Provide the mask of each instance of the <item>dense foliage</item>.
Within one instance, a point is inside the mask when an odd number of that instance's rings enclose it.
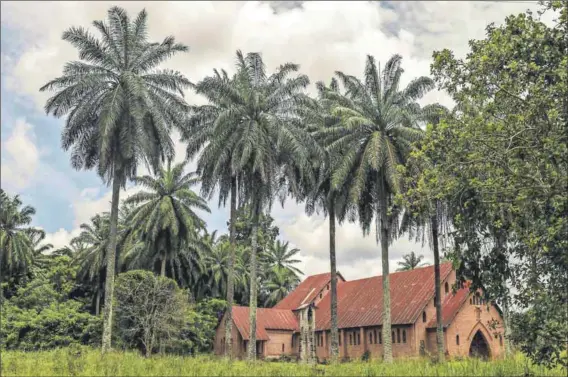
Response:
[[[458,278],[472,280],[472,289],[481,288],[489,299],[498,301],[505,311],[506,327],[513,325],[514,332],[505,334],[538,362],[567,364],[566,358],[561,358],[568,336],[568,252],[567,190],[568,184],[568,48],[568,9],[566,3],[550,2],[547,6],[558,12],[559,16],[554,27],[547,26],[530,13],[507,17],[503,26],[488,25],[486,39],[470,42],[471,51],[465,59],[457,59],[450,50],[435,52],[432,70],[438,84],[452,95],[457,105],[453,114],[444,117],[439,124],[430,126],[420,147],[414,154],[415,161],[436,161],[423,170],[412,193],[418,207],[437,199],[449,204],[453,222],[451,232],[451,257],[458,263]],[[511,319],[508,314],[514,304],[518,311]]]
[[[184,354],[211,351],[215,327],[226,312],[226,353],[231,354],[231,308],[234,303],[250,307],[249,359],[255,359],[256,306],[273,306],[297,285],[302,274],[298,267],[300,250],[282,240],[270,212],[274,201],[290,198],[306,203],[306,213],[323,212],[329,219],[331,286],[331,355],[338,355],[337,328],[335,222],[357,221],[366,236],[374,225],[381,252],[383,272],[383,321],[385,361],[392,362],[390,327],[389,243],[403,234],[429,242],[434,251],[438,361],[444,361],[439,279],[440,243],[457,268],[458,277],[502,307],[507,347],[512,342],[536,363],[565,366],[568,334],[568,199],[568,4],[550,0],[541,8],[558,16],[554,26],[547,26],[530,12],[508,17],[502,26],[488,25],[485,39],[470,42],[470,53],[460,59],[449,50],[435,51],[431,77],[413,78],[405,88],[400,87],[402,56],[394,55],[382,66],[368,55],[362,78],[338,71],[329,86],[317,82],[318,96],[312,99],[305,91],[310,81],[295,63],[283,63],[269,75],[259,52],[236,53],[235,74],[217,70],[193,85],[178,72],[155,69],[161,62],[188,49],[169,36],[161,43],[148,42],[145,10],[132,20],[122,8],[110,8],[107,22],[93,22],[102,37],[98,40],[83,28],[70,28],[63,37],[79,50],[80,61],[66,63],[63,75],[41,88],[58,92],[46,102],[46,111],[58,117],[68,115],[61,139],[75,168],[95,169],[112,189],[111,212],[96,214],[66,248],[55,250],[43,241],[45,233],[30,226],[35,210],[4,191],[0,192],[0,272],[2,276],[2,348],[36,350],[66,345],[102,343],[104,352],[110,350],[111,340],[122,347],[138,349],[148,356],[157,351]],[[201,216],[215,194],[221,207],[231,202],[227,234],[209,233]],[[450,94],[456,105],[451,111],[435,103],[421,107],[417,101],[436,86]],[[187,145],[187,160],[172,167],[173,149],[170,132],[174,127],[180,130]],[[181,96],[190,87],[209,101],[205,106],[189,106]],[[120,202],[119,193],[129,179],[144,189]],[[402,270],[419,267],[422,257],[411,252],[400,265]],[[140,163],[147,163],[151,173],[141,177],[135,174]],[[185,171],[188,159],[197,158],[197,172]],[[370,374],[384,370],[382,366],[361,371]],[[191,189],[200,184],[200,194]]]

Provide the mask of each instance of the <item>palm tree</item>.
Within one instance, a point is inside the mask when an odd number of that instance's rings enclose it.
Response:
[[[169,262],[171,277],[176,280],[176,269],[180,277],[182,260],[189,261],[193,260],[192,252],[199,254],[206,245],[198,232],[205,229],[205,223],[193,209],[197,209],[210,212],[205,200],[190,189],[199,182],[192,172],[184,174],[187,162],[176,164],[173,168],[168,161],[167,169],[161,168],[154,178],[148,175],[134,178],[135,183],[141,185],[149,190],[136,193],[126,199],[124,203],[138,205],[130,214],[128,220],[133,231],[126,246],[127,250],[124,256],[130,266],[142,267],[154,264],[157,259],[160,263],[160,276],[166,276],[166,268]]]
[[[282,242],[277,240],[264,255],[265,261],[271,270],[275,271],[278,269],[287,270],[295,276],[304,274],[301,270],[293,265],[301,262],[299,261],[301,260],[293,259],[301,250],[297,248],[289,249],[289,242]]]
[[[332,175],[332,184],[333,188],[348,187],[349,201],[357,206],[358,220],[365,234],[369,233],[372,220],[376,217],[377,237],[381,244],[383,285],[383,320],[384,358],[386,362],[392,362],[390,285],[389,274],[388,247],[396,235],[389,226],[389,205],[393,198],[393,194],[399,192],[401,182],[396,166],[404,163],[412,142],[421,138],[422,133],[418,125],[422,118],[422,110],[415,101],[434,86],[432,80],[426,77],[421,77],[414,80],[403,90],[399,90],[399,81],[402,74],[400,55],[394,55],[386,64],[383,73],[379,70],[372,55],[367,57],[364,80],[337,71],[337,76],[347,91],[345,97],[334,90],[324,90],[324,97],[332,103],[332,115],[340,118],[338,124],[318,132],[332,158],[337,158],[336,167]]]
[[[408,233],[410,239],[415,239],[423,244],[428,241],[433,251],[435,278],[435,300],[437,328],[437,362],[443,362],[445,358],[444,336],[443,331],[441,297],[440,253],[439,248],[440,235],[447,231],[451,217],[447,203],[436,199],[428,199],[425,203],[418,200],[409,200],[410,205],[407,212],[405,212],[400,229],[401,233]],[[407,180],[407,195],[415,189],[417,180],[424,168],[431,167],[434,162],[424,158],[417,159],[410,159]],[[434,127],[440,122],[441,117],[450,115],[450,111],[442,105],[432,104],[423,108],[425,120]],[[423,256],[415,257],[413,253],[405,257],[405,263],[398,265],[407,266],[418,265]],[[457,106],[451,113],[461,110]],[[413,259],[412,264],[406,258]]]
[[[73,263],[79,266],[77,278],[81,281],[85,282],[88,286],[93,288],[95,315],[99,317],[100,311],[101,298],[106,288],[102,283],[105,279],[105,275],[109,270],[105,268],[108,261],[106,257],[108,250],[110,225],[110,221],[108,212],[96,215],[92,217],[90,223],[84,223],[80,225],[81,233],[71,241],[71,245],[82,245],[83,247],[74,254]]]
[[[72,27],[63,33],[63,38],[79,50],[80,61],[69,62],[65,66],[62,76],[51,81],[39,90],[56,90],[58,92],[46,102],[45,111],[59,118],[69,113],[62,135],[63,150],[67,150],[72,147],[71,162],[76,169],[96,169],[105,182],[112,183],[112,199],[110,219],[109,249],[107,254],[102,352],[109,351],[111,345],[113,289],[117,235],[118,209],[120,188],[125,185],[126,180],[135,176],[138,164],[143,161],[155,170],[166,157],[171,158],[175,152],[169,131],[172,126],[182,128],[188,107],[181,96],[190,83],[181,73],[168,70],[155,70],[156,66],[177,53],[188,51],[187,46],[176,43],[173,37],[166,37],[162,43],[152,43],[147,40],[147,13],[143,9],[133,21],[129,18],[125,10],[114,6],[108,10],[108,22],[96,21],[92,25],[102,34],[99,40],[83,27]]]
[[[195,86],[197,91],[221,106],[220,111],[215,118],[214,128],[211,132],[215,134],[203,152],[204,156],[223,156],[220,160],[212,159],[215,169],[211,176],[218,177],[235,177],[239,179],[239,192],[243,199],[250,205],[253,224],[250,259],[250,336],[248,351],[248,358],[253,361],[256,357],[257,257],[257,239],[259,215],[270,207],[277,190],[276,184],[283,182],[284,171],[282,161],[287,161],[289,166],[304,167],[309,165],[309,156],[305,142],[312,139],[302,126],[302,121],[297,108],[314,102],[301,91],[310,83],[306,75],[289,78],[290,74],[298,70],[298,65],[289,63],[280,66],[273,75],[267,76],[264,63],[258,53],[249,53],[245,58],[239,50],[237,56],[237,74],[230,80],[224,77],[207,77]],[[283,188],[280,192],[282,200],[286,192]]]
[[[4,190],[0,189],[0,273],[4,276],[9,276],[15,278],[24,277],[28,275],[29,270],[34,262],[35,253],[33,240],[29,237],[39,231],[29,226],[35,213],[35,209],[30,206],[24,206],[18,195],[10,197]]]
[[[264,303],[265,307],[269,307],[273,306],[289,294],[296,286],[299,282],[298,277],[291,270],[277,266],[275,269],[271,269],[267,280],[264,285],[268,293]]]
[[[330,334],[331,338],[330,346],[332,362],[337,362],[339,355],[339,337],[337,319],[337,278],[336,255],[336,243],[335,230],[336,220],[342,221],[345,217],[347,209],[347,200],[346,190],[338,190],[333,188],[331,182],[333,170],[332,161],[338,160],[327,153],[322,161],[314,159],[314,176],[319,177],[313,187],[305,187],[306,213],[311,216],[314,212],[321,212],[329,217],[329,242],[331,283],[330,298],[331,328]],[[321,82],[315,83],[319,93],[319,101],[318,106],[307,114],[306,119],[307,123],[314,128],[315,132],[337,124],[340,118],[332,116],[329,101],[325,101],[325,90],[339,92],[339,86],[337,80],[333,78],[328,88]],[[336,153],[345,153],[341,151]]]
[[[418,267],[422,267],[428,265],[427,263],[421,263],[425,256],[421,255],[416,255],[413,250],[412,252],[403,256],[403,261],[397,263],[400,267],[395,271],[406,271],[413,270]]]
[[[217,119],[230,109],[231,101],[221,96],[217,96],[215,92],[207,90],[206,85],[203,81],[195,86],[197,92],[207,96],[210,104],[192,107],[192,114],[187,132],[183,134],[184,140],[188,142],[187,151],[187,157],[192,158],[203,149],[197,164],[197,173],[201,178],[201,194],[210,200],[218,187],[219,197],[219,207],[226,205],[227,197],[230,196],[230,209],[229,232],[230,251],[227,269],[227,288],[226,292],[227,308],[225,318],[225,356],[232,357],[232,310],[235,292],[235,272],[236,254],[235,223],[237,216],[237,208],[238,172],[233,171],[230,161],[232,157],[232,151],[213,147],[223,142],[228,127],[236,127],[240,125],[238,121],[232,124],[226,121],[222,123],[217,123]],[[225,70],[220,71],[214,70],[215,78],[225,84],[232,84]]]

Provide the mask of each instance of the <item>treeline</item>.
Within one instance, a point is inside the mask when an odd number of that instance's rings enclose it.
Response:
[[[45,241],[45,231],[29,226],[36,209],[24,205],[18,196],[12,196],[0,190],[0,203],[2,222],[2,283],[3,317],[1,332],[2,345],[9,349],[42,349],[77,343],[100,344],[101,309],[105,293],[104,285],[109,234],[109,213],[96,214],[89,223],[81,224],[81,233],[64,248],[56,249]],[[176,323],[196,339],[166,350],[172,351],[203,352],[210,351],[215,327],[226,304],[229,250],[229,241],[226,234],[207,233],[204,222],[193,212],[189,226],[193,232],[190,241],[175,248],[160,248],[144,237],[147,224],[140,224],[138,215],[149,208],[136,204],[140,197],[155,195],[155,204],[165,200],[179,200],[177,190],[183,190],[205,209],[204,201],[189,188],[196,180],[191,180],[178,186],[171,192],[142,191],[124,201],[120,208],[119,235],[116,258],[117,274],[135,270],[146,270],[171,279],[183,290],[186,303],[192,308],[184,323],[183,306],[176,306],[177,316]],[[259,229],[261,265],[260,305],[272,306],[296,286],[302,273],[295,265],[299,250],[278,239],[279,231],[270,216],[265,216]],[[247,208],[239,208],[237,225],[238,245],[234,268],[237,272],[234,296],[237,304],[248,305],[248,272],[246,266],[250,245],[247,241],[251,226]],[[161,229],[157,241],[170,245],[172,236],[160,221],[177,214],[166,211],[150,225]],[[127,329],[123,324],[117,326],[117,343],[123,343],[121,336]],[[140,177],[158,185],[166,183],[162,180],[149,177]],[[141,346],[130,338],[128,345]],[[160,173],[167,175],[170,170],[166,169]],[[183,169],[182,163],[173,168]],[[169,334],[168,341],[176,337]],[[178,292],[173,288],[166,292]],[[119,304],[126,301],[118,299]]]
[[[362,77],[338,71],[328,84],[317,82],[315,98],[306,93],[310,80],[295,63],[284,63],[269,74],[259,53],[237,53],[233,74],[218,69],[195,84],[178,72],[156,69],[157,65],[174,55],[188,50],[171,36],[156,44],[147,40],[145,11],[132,20],[120,8],[110,8],[107,21],[92,23],[100,34],[99,40],[84,28],[70,28],[62,37],[78,49],[81,60],[65,64],[63,75],[42,87],[56,92],[46,103],[45,112],[67,119],[62,133],[63,149],[71,151],[71,162],[76,169],[95,169],[113,191],[105,255],[103,352],[111,348],[114,268],[131,255],[120,251],[124,243],[150,270],[195,283],[188,274],[197,271],[180,255],[181,245],[193,250],[204,246],[195,235],[202,226],[192,210],[205,207],[203,201],[181,188],[177,200],[161,200],[159,193],[178,179],[190,181],[181,168],[169,169],[174,150],[169,131],[178,128],[187,144],[187,159],[196,158],[203,199],[218,195],[220,205],[230,206],[226,300],[229,308],[238,299],[238,245],[244,241],[250,246],[242,265],[248,271],[246,293],[254,329],[256,308],[263,293],[263,223],[274,201],[290,198],[305,203],[307,213],[322,212],[329,218],[331,301],[336,302],[335,225],[347,221],[357,221],[365,235],[374,232],[380,244],[383,276],[383,333],[385,362],[393,360],[390,336],[389,244],[403,234],[429,242],[434,253],[436,306],[440,314],[439,264],[442,252],[455,263],[460,281],[471,280],[471,290],[481,289],[485,300],[498,302],[504,311],[506,343],[513,341],[537,362],[566,364],[562,355],[568,336],[566,230],[567,145],[566,127],[568,110],[567,67],[568,4],[551,0],[540,7],[559,16],[551,28],[530,13],[508,17],[502,26],[488,25],[485,39],[470,42],[470,53],[461,60],[448,50],[435,52],[431,77],[417,77],[402,88],[402,56],[395,55],[382,65],[368,55]],[[120,188],[132,178],[154,190],[127,200],[141,205],[129,216],[140,227],[129,236],[121,229]],[[437,86],[451,95],[456,105],[452,110],[437,104],[422,106],[417,101]],[[136,168],[144,162],[164,180],[164,185],[135,177]],[[337,357],[337,312],[331,304],[331,355]],[[184,91],[190,89],[209,100],[207,105],[191,106],[183,100]],[[438,361],[444,361],[444,344],[442,322],[437,324]],[[238,209],[245,210],[251,226],[239,234]],[[249,342],[249,359],[257,357],[254,331]],[[231,326],[229,309],[225,350],[231,350]],[[180,217],[162,216],[169,209]]]

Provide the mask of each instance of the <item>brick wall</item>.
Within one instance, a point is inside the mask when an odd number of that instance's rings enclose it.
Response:
[[[242,337],[234,324],[233,323],[232,330],[232,341],[233,345],[232,348],[233,357],[237,358],[241,358],[246,355],[246,350],[244,347],[244,342]],[[214,353],[217,355],[224,355],[225,327],[225,317],[224,315],[216,331],[214,343]]]
[[[265,351],[264,355],[267,357],[278,357],[281,355],[292,355],[292,331],[285,331],[267,330],[268,335],[270,340],[265,343]]]
[[[503,326],[501,317],[495,306],[485,304],[477,305],[469,299],[473,299],[473,295],[467,299],[446,331],[447,347],[450,356],[468,356],[472,339],[478,330],[482,333],[490,349],[491,357],[500,357],[504,351]],[[498,326],[494,329],[488,324],[495,319]],[[457,342],[456,336],[459,336],[459,346]]]

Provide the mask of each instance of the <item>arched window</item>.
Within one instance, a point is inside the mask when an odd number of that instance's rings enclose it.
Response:
[[[448,294],[449,292],[449,285],[447,281],[444,286],[445,290],[445,294]]]
[[[286,352],[285,351],[285,346],[286,345],[282,344],[282,353]]]
[[[400,329],[397,329],[397,343],[401,343],[401,336]]]
[[[426,316],[426,312],[424,311],[423,310],[422,317],[423,322],[426,322],[427,318]]]
[[[459,340],[459,335],[456,335],[456,346],[457,344],[459,347],[460,342],[459,344],[460,338]]]
[[[319,298],[322,299],[322,293],[320,293]]]
[[[402,335],[402,339],[403,343],[406,343],[406,332],[407,331],[403,330]]]

